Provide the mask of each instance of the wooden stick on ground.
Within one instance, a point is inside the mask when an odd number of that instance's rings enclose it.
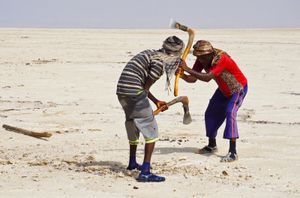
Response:
[[[20,128],[15,127],[7,125],[4,124],[2,127],[9,131],[11,131],[25,135],[31,136],[37,138],[41,138],[46,137],[48,138],[52,136],[52,134],[51,133],[45,132],[40,133],[27,130]]]

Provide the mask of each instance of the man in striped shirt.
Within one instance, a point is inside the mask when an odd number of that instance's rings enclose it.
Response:
[[[158,100],[150,91],[150,88],[165,72],[167,76],[167,86],[169,87],[170,83],[170,79],[177,69],[184,44],[177,36],[171,36],[165,40],[161,49],[157,50],[146,50],[139,53],[130,60],[125,67],[122,72],[117,85],[117,91],[118,99],[125,113],[126,118],[125,125],[130,147],[129,161],[128,170],[138,169],[142,171],[137,179],[139,182],[158,182],[165,181],[165,177],[160,176],[150,173],[150,164],[152,153],[155,147],[155,143],[158,139],[158,129],[148,97],[158,108],[163,106],[163,110],[167,110],[166,102]],[[136,151],[139,140],[140,132],[144,136],[145,142],[145,147],[144,160],[141,167],[136,161]]]
[[[180,65],[189,75],[182,74],[182,77],[186,82],[193,83],[199,80],[207,82],[214,79],[218,85],[218,87],[211,99],[205,113],[206,136],[208,137],[209,144],[198,151],[202,154],[209,153],[213,153],[217,151],[216,138],[218,129],[226,119],[226,125],[223,137],[230,140],[229,149],[228,154],[220,161],[229,162],[237,160],[236,139],[239,138],[236,119],[238,110],[242,104],[245,96],[246,96],[248,88],[246,78],[237,65],[226,52],[212,47],[209,41],[200,40],[192,47],[194,48],[193,55],[197,57],[192,70],[189,68],[183,60]],[[206,72],[202,72],[203,69]]]

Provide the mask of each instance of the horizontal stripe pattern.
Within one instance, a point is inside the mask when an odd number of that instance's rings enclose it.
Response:
[[[145,50],[134,56],[126,65],[121,74],[117,85],[117,89],[116,93],[124,95],[138,95],[144,88],[145,82],[148,77],[155,81],[159,79],[163,74],[163,60],[159,59],[157,55],[158,51],[154,50]]]

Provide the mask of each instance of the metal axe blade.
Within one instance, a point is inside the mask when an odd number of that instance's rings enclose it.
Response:
[[[177,22],[172,18],[171,17],[169,24],[169,28],[174,28],[172,29],[176,28],[176,24]]]
[[[178,29],[185,31],[188,31],[189,28],[188,27],[183,25],[176,21],[172,18],[171,17],[169,24],[170,29],[171,28]]]
[[[183,103],[184,115],[183,120],[183,124],[185,124],[186,125],[191,123],[192,121],[192,120],[189,110],[189,106],[184,104]]]

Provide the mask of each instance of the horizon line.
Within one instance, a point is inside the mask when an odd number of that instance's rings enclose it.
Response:
[[[172,28],[113,28],[87,27],[0,27],[0,29],[75,29],[73,30],[80,29],[87,29],[96,30],[94,29],[103,30],[172,30]],[[191,29],[198,30],[235,30],[233,29],[240,30],[272,30],[291,29],[300,29],[300,27],[221,27],[211,28],[207,27],[203,28],[196,28],[190,27]]]

